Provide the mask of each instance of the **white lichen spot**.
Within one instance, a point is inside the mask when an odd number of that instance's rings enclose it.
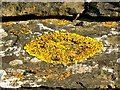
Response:
[[[44,34],[48,34],[50,32],[45,31]]]
[[[5,52],[9,52],[13,50],[13,47],[10,47],[6,48]]]
[[[104,51],[106,51],[108,47],[103,47],[102,51],[106,52]]]
[[[42,80],[42,78],[41,78],[37,80],[37,82],[41,82]]]
[[[11,46],[12,42],[13,42],[13,40],[9,40],[5,42],[5,46]]]
[[[40,30],[44,29],[45,30],[53,31],[55,30],[50,28],[46,26],[45,26],[41,23],[36,24],[38,25]]]
[[[14,55],[19,56],[20,55],[21,47],[16,48],[14,49],[15,51],[13,53]]]
[[[0,57],[4,57],[5,55],[5,51],[0,51]]]
[[[114,52],[118,52],[119,50],[119,48],[117,48],[109,47],[106,52],[108,54],[109,54],[114,51]]]
[[[0,87],[5,88],[17,88],[21,87],[21,86],[23,83],[15,85],[15,83],[17,83],[19,79],[17,78],[10,77],[8,78],[7,78],[3,81],[0,82]]]
[[[108,36],[109,35],[104,35],[100,38],[107,38]]]
[[[0,39],[4,38],[4,37],[8,36],[7,32],[5,32],[5,30],[1,28],[0,29]]]
[[[117,63],[120,63],[120,58],[118,58],[117,61]]]
[[[25,55],[26,51],[25,53],[25,50],[21,50],[20,53],[23,55]]]
[[[51,21],[50,24],[53,24]]]
[[[111,28],[112,31],[117,30],[115,28]]]
[[[17,23],[21,24],[25,24],[26,25],[30,22],[28,21],[20,21]]]
[[[108,72],[113,73],[114,69],[113,69],[103,66],[102,69],[103,70]]]
[[[60,31],[65,32],[66,30],[65,29],[61,29]]]
[[[10,60],[9,65],[13,66],[20,65],[24,64],[23,63],[23,61],[21,60],[16,60],[18,59],[11,61]]]
[[[2,47],[5,42],[1,40],[0,41],[0,47]]]
[[[101,39],[103,38],[99,37],[94,38],[99,41],[101,41]]]
[[[42,61],[35,57],[30,60],[32,63],[37,63]]]
[[[55,32],[59,32],[59,30],[55,30]]]
[[[111,34],[115,35],[119,35],[120,33],[120,32],[114,31],[110,31]]]
[[[106,45],[110,45],[110,43],[106,40],[103,41]]]
[[[11,53],[9,53],[4,56],[12,56],[14,54]]]
[[[16,71],[20,73],[24,73],[26,71],[22,69],[17,69]]]
[[[70,24],[66,25],[69,26],[73,26],[74,28],[74,25]]]
[[[21,51],[21,47],[15,46],[14,47],[10,47],[6,48],[6,50],[5,51],[7,56],[10,56],[14,54],[14,55],[19,56]]]
[[[110,68],[109,67],[108,72],[113,73],[114,70]]]
[[[43,34],[39,32],[35,32],[32,34],[37,35],[41,35]]]
[[[3,70],[0,70],[0,81],[4,79],[5,77],[4,76],[8,74]]]
[[[37,83],[30,83],[30,87],[40,87],[42,85],[38,85]]]
[[[83,74],[81,73],[93,72],[91,71],[95,68],[99,68],[98,67],[97,63],[95,66],[90,66],[83,64],[75,64],[71,66],[68,66],[66,70],[71,70],[72,72],[72,74],[78,74],[76,73]]]
[[[32,59],[29,57],[25,57],[24,60],[27,60],[25,61]]]

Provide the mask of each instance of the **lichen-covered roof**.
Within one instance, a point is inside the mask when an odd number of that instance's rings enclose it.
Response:
[[[93,56],[94,55],[98,52],[100,52],[103,46],[102,42],[100,42],[94,39],[89,37],[85,37],[74,33],[64,32],[56,32],[54,33],[45,34],[43,35],[38,37],[34,40],[31,40],[30,43],[26,44],[24,47],[24,48],[26,51],[27,52],[31,55],[36,57],[43,61],[50,63],[57,64],[69,64],[71,63],[84,61],[86,59]]]

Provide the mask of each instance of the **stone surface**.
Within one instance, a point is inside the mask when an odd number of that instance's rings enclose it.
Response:
[[[8,35],[6,31],[5,33],[5,30],[1,28],[0,29],[0,39],[1,39],[7,36]]]
[[[59,2],[54,3],[52,2],[47,3],[41,2],[14,2],[8,3],[10,2],[4,2],[3,1],[1,10],[2,12],[2,16],[13,16],[24,15],[28,15],[45,16],[72,16],[79,13],[83,13],[84,10],[84,14],[86,14],[94,17],[98,16],[109,17],[119,17],[120,15],[120,3],[118,2],[92,2],[85,4],[82,2],[75,2],[77,3],[66,2],[67,3]]]
[[[3,79],[5,75],[6,75],[8,74],[4,71],[6,70],[0,70],[0,83],[2,79]]]
[[[107,20],[107,22],[103,20],[103,22],[97,20],[92,22],[93,18],[86,19],[82,19],[74,21],[73,22],[62,19],[52,19],[48,18],[50,19],[41,19],[24,21],[10,22],[3,22],[2,25],[2,30],[1,35],[5,32],[8,34],[0,40],[0,53],[2,60],[2,68],[7,74],[3,77],[1,82],[0,83],[0,87],[7,88],[11,88],[30,87],[38,87],[43,89],[48,88],[59,89],[63,88],[63,89],[67,88],[71,89],[74,88],[76,89],[81,88],[86,89],[93,88],[97,89],[102,88],[120,88],[120,69],[119,71],[120,65],[120,57],[119,59],[120,54],[119,47],[120,43],[119,38],[120,38],[119,34],[120,28],[120,21],[108,22]],[[102,52],[98,53],[94,56],[90,58],[89,58],[83,62],[79,62],[74,64],[66,65],[58,65],[46,63],[42,61],[41,60],[39,64],[35,58],[35,57],[31,56],[26,52],[25,51],[23,47],[32,40],[39,36],[46,34],[50,33],[48,32],[69,32],[79,34],[84,36],[88,36],[97,40],[103,42],[104,46]],[[25,14],[24,9],[26,7],[20,7],[19,6],[20,10],[18,8],[19,16],[20,15]],[[13,7],[7,3],[10,6],[4,6],[14,11],[15,7]],[[14,13],[15,14],[9,12],[8,10],[9,15],[18,15],[18,14]],[[28,10],[28,14],[33,12],[33,10],[29,11],[27,7],[26,9]],[[111,13],[107,8],[106,10],[108,10],[108,14],[109,16]],[[18,5],[18,2],[14,3],[10,3],[16,5]],[[98,16],[95,14],[89,14],[92,16]],[[104,11],[105,10],[103,7],[100,12]],[[28,2],[28,4],[22,3],[25,5],[30,5]],[[111,15],[112,18],[114,15],[114,11],[113,10],[113,15]],[[17,62],[13,60],[21,60],[16,63]],[[104,13],[103,13],[103,16],[108,15]],[[8,63],[12,62],[12,66]],[[42,12],[44,13],[40,15],[44,15],[46,13]],[[101,3],[98,4],[101,6],[102,7]],[[96,4],[92,6],[96,7]],[[46,7],[48,4],[45,3]],[[7,14],[3,14],[6,15],[7,17]],[[50,9],[45,9],[48,10]],[[21,10],[22,12],[19,11]],[[37,63],[32,63],[35,62]]]
[[[119,28],[120,22],[116,22],[116,24],[112,25],[112,21],[111,24],[103,22],[96,22],[82,21],[84,24],[84,26],[75,26],[76,24],[81,22],[80,20],[72,22],[63,20],[49,19],[45,19],[41,20],[33,20],[21,22],[14,23],[10,22],[3,23],[3,27],[2,27],[8,34],[8,36],[3,38],[2,42],[1,42],[4,53],[4,55],[2,58],[3,70],[5,70],[7,74],[3,79],[4,79],[0,85],[6,84],[3,86],[4,87],[20,88],[21,87],[36,87],[45,86],[55,88],[53,87],[70,88],[99,88],[97,87],[103,88],[107,88],[109,84],[112,88],[120,87],[119,86],[119,78],[118,80],[119,74],[118,75],[119,59],[118,54],[119,52],[118,47],[120,43],[118,40],[120,34],[116,34],[112,31],[119,32],[120,26]],[[50,32],[67,32],[76,33],[84,36],[88,36],[96,39],[103,42],[104,46],[103,51],[97,54],[91,58],[89,58],[83,62],[67,65],[58,65],[46,63],[42,61],[38,62],[39,60],[25,52],[24,48],[25,44],[29,42],[33,39],[44,34],[48,34]],[[19,44],[17,44],[9,45],[5,46],[10,40],[14,40],[12,41]],[[20,60],[20,65],[14,66],[16,62],[12,60]],[[13,62],[12,66],[8,63]],[[20,54],[17,57],[16,54]],[[4,84],[7,82],[9,82],[10,83]],[[108,24],[110,25],[105,25]]]
[[[120,2],[107,2],[101,3],[103,2],[97,2],[95,3],[91,2],[90,4],[89,2],[87,6],[86,4],[86,12],[84,12],[88,15],[95,17],[101,16],[106,17],[119,17],[120,15]]]
[[[7,2],[3,2],[2,5],[2,9],[1,7],[2,12],[2,16],[14,16],[23,15],[27,15],[32,14],[38,16],[63,16],[61,15],[66,16],[68,16],[79,13],[82,13],[84,9],[84,5],[83,4],[85,3],[79,2],[80,3],[66,2],[67,3],[59,2],[54,3],[52,2],[47,3],[41,2],[26,2],[28,3],[24,2],[10,2],[12,3]]]
[[[42,61],[40,60],[39,59],[35,57],[36,58],[32,58],[30,61],[33,63],[37,63]]]
[[[23,61],[21,60],[14,60],[8,63],[12,66],[21,65],[23,64]]]

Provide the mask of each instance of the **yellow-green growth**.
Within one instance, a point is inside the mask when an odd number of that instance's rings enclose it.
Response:
[[[43,35],[38,37],[34,40],[33,40],[29,43],[24,46],[24,48],[26,51],[27,52],[31,55],[36,57],[43,61],[50,63],[57,64],[68,64],[73,63],[77,61],[78,62],[80,62],[88,58],[93,56],[94,55],[98,52],[100,52],[103,47],[103,46],[102,42],[100,42],[96,40],[89,37],[85,37],[74,33],[63,32],[59,32],[55,33],[57,32],[53,33],[45,34]]]

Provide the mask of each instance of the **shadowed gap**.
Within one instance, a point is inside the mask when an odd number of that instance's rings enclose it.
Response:
[[[0,17],[1,19],[2,17],[2,21],[0,21],[1,22],[18,21],[25,21],[30,20],[45,19],[63,19],[67,20],[72,21],[76,18],[77,15],[69,16],[38,16],[31,14],[29,15],[15,16],[8,16],[4,17],[6,16]],[[90,15],[81,14],[80,17],[77,18],[77,20],[85,21],[92,22],[96,21],[97,22],[113,21],[120,21],[120,18],[118,17],[104,17],[100,16],[96,17],[88,16]]]

